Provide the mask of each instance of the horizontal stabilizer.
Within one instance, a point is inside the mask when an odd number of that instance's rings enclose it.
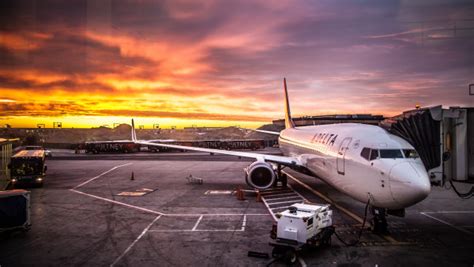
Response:
[[[136,133],[134,125],[134,121],[132,118],[131,125],[131,140],[133,141],[137,141]]]
[[[281,132],[270,131],[266,130],[262,130],[256,129],[258,130],[253,130],[257,132],[264,133],[274,135],[278,135],[279,137],[280,133]]]

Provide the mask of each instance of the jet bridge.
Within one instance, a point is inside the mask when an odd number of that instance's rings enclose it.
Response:
[[[404,112],[399,115],[381,122],[381,126],[385,128],[390,132],[403,138],[413,145],[418,152],[429,174],[432,184],[442,185],[448,180],[468,182],[474,183],[474,108],[451,107],[443,110],[442,106],[434,106],[436,107],[421,108]]]

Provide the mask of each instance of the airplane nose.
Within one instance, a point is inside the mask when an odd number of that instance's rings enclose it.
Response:
[[[406,162],[402,162],[392,167],[390,174],[390,189],[394,200],[399,204],[401,209],[415,204],[426,198],[430,192],[431,188],[429,178],[424,166],[421,164]]]

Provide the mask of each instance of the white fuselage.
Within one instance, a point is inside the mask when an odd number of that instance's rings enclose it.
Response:
[[[280,148],[286,156],[298,158],[303,165],[315,175],[335,188],[361,202],[366,202],[370,196],[372,206],[381,208],[394,209],[401,209],[413,205],[427,197],[430,191],[430,183],[428,175],[419,157],[408,157],[408,153],[414,154],[414,148],[406,141],[401,138],[391,134],[377,126],[349,123],[336,124],[291,128],[281,131],[279,139]]]

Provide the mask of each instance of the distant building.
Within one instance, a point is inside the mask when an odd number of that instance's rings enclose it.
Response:
[[[183,130],[188,131],[205,131],[214,130],[218,130],[226,128],[227,127],[207,127],[203,126],[205,127],[184,127]]]
[[[293,120],[296,126],[320,125],[324,124],[345,123],[361,123],[373,125],[377,125],[385,119],[382,115],[360,114],[337,114],[333,115],[308,116],[306,116],[295,118]],[[279,126],[284,126],[284,119],[280,119],[276,120],[273,120],[273,124]]]

